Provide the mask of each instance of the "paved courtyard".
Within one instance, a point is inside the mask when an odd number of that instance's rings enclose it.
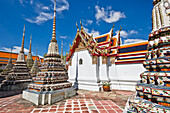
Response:
[[[52,105],[37,106],[32,103],[21,98],[22,96],[21,91],[10,91],[4,92],[0,91],[0,113],[46,113],[55,113],[53,112],[60,113],[122,113],[127,100],[134,92],[128,91],[113,90],[109,92],[105,92],[101,91],[102,92],[92,91],[83,90],[78,90],[77,93],[79,94],[73,97],[59,102]]]

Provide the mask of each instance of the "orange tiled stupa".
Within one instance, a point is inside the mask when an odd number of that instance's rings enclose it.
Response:
[[[41,72],[37,73],[36,77],[33,77],[33,79],[34,83],[29,84],[27,90],[23,91],[23,98],[32,102],[36,104],[36,105],[53,104],[53,103],[72,96],[76,95],[76,90],[72,87],[72,83],[68,82],[67,83],[68,78],[68,74],[64,64],[61,62],[62,60],[60,55],[58,51],[58,46],[56,38],[56,2],[55,0],[54,11],[54,12],[53,31],[51,43],[49,44],[48,51],[45,57],[44,62],[40,68],[41,70]]]

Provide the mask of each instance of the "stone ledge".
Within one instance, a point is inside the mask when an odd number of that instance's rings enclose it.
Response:
[[[71,97],[76,95],[76,91],[73,87],[71,88],[64,89],[57,91],[45,92],[41,93],[39,92],[35,92],[28,90],[23,91],[22,99],[23,98],[27,100],[30,101],[38,106],[39,105],[41,105],[50,104],[50,105],[61,100]]]

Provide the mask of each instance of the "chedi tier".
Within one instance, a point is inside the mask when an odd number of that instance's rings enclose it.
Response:
[[[41,72],[37,73],[36,77],[33,77],[33,81],[34,83],[29,84],[27,90],[23,91],[23,98],[32,102],[37,105],[52,104],[63,99],[76,95],[76,91],[75,90],[72,86],[72,83],[68,82],[67,83],[68,78],[68,74],[64,64],[61,62],[62,60],[60,55],[58,51],[58,46],[56,38],[56,24],[55,26],[56,20],[56,3],[55,1],[54,9],[54,13],[53,30],[52,39],[50,45],[49,43],[48,51],[45,57],[44,62],[40,68],[41,70]]]
[[[7,75],[11,72],[13,66],[12,61],[11,55],[12,53],[12,47],[11,50],[10,57],[6,66],[5,67],[4,71],[1,73],[0,78],[2,78],[4,80]]]
[[[30,71],[31,76],[34,77],[35,77],[38,72],[40,72],[40,71],[37,60],[37,49],[36,52],[36,60],[35,58],[34,63]]]
[[[32,67],[34,63],[34,62],[32,58],[31,48],[32,38],[32,34],[30,37],[30,45],[29,50],[26,61],[27,65],[27,66],[29,69],[30,71]]]
[[[32,81],[31,78],[28,67],[27,66],[25,60],[24,50],[24,46],[25,30],[25,25],[24,27],[23,36],[21,50],[19,54],[16,62],[13,67],[11,71],[8,75],[7,77],[6,75],[6,80],[4,80],[0,86],[2,89],[3,90],[10,90],[25,89],[27,88],[27,84],[31,82]]]
[[[128,111],[129,113],[134,112],[139,112],[146,113],[150,112],[159,113],[169,113],[170,111],[170,0],[154,0],[153,5],[154,3],[153,12],[152,10],[153,29],[149,36],[148,52],[146,55],[146,60],[143,64],[147,71],[143,72],[140,76],[141,80],[136,86],[137,95],[133,96],[129,101],[129,107]]]

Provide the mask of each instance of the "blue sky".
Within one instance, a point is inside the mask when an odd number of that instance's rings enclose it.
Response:
[[[76,20],[78,23],[79,28],[80,26],[79,21],[82,20],[83,27],[85,28],[88,33],[92,33],[96,36],[109,32],[114,22],[115,26],[114,30],[115,34],[120,29],[120,25],[122,26],[121,37],[124,43],[131,43],[137,41],[147,40],[148,36],[151,31],[152,22],[151,19],[151,14],[153,6],[152,4],[152,0],[57,0],[57,16],[56,20],[57,42],[59,46],[59,50],[61,50],[61,40],[64,44],[64,52],[69,51],[69,43],[72,44],[72,42],[75,37],[77,29],[76,26]],[[53,0],[0,0],[0,8],[1,12],[0,21],[0,50],[7,51],[11,50],[9,48],[13,47],[13,52],[17,52],[20,50],[23,28],[24,24],[26,25],[25,40],[25,51],[27,54],[29,47],[29,42],[31,33],[32,35],[32,51],[35,56],[36,47],[38,50],[38,54],[42,56],[46,53],[48,49],[48,45],[52,37],[53,10]]]

